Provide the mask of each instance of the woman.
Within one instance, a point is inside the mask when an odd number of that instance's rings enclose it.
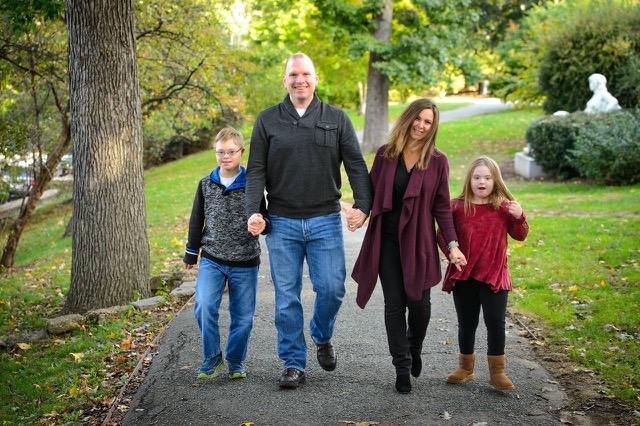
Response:
[[[386,144],[377,151],[370,174],[374,195],[370,221],[352,276],[358,284],[357,304],[364,309],[374,289],[378,276],[382,285],[385,307],[385,323],[392,362],[396,369],[396,391],[408,394],[411,390],[410,376],[419,377],[422,367],[420,355],[430,316],[430,289],[442,279],[436,242],[435,221],[437,221],[450,250],[450,261],[459,268],[467,262],[459,248],[451,214],[448,180],[448,159],[435,146],[439,115],[436,105],[429,99],[420,99],[411,103],[401,115],[389,136]]]

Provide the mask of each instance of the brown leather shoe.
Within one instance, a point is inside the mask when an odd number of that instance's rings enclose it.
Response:
[[[335,370],[337,363],[337,357],[336,352],[331,342],[323,344],[317,344],[317,359],[320,366],[326,371],[331,371]]]
[[[281,376],[279,380],[279,386],[282,388],[287,388],[294,389],[305,382],[305,373],[302,371],[295,368],[287,368],[283,370],[283,371]]]

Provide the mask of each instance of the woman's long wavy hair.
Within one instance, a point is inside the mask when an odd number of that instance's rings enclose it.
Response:
[[[494,186],[492,192],[488,198],[488,202],[494,209],[498,209],[503,201],[507,200],[512,201],[515,199],[507,187],[502,177],[500,169],[497,163],[491,158],[486,156],[477,157],[469,166],[465,178],[462,193],[456,198],[464,203],[464,209],[465,215],[469,215],[473,213],[473,205],[472,201],[474,196],[471,185],[471,182],[474,170],[479,166],[487,166],[494,181]]]
[[[386,142],[386,148],[384,152],[385,159],[396,160],[402,153],[407,144],[410,142],[410,131],[414,122],[421,112],[426,109],[431,109],[433,112],[433,122],[431,127],[424,138],[419,142],[423,143],[416,167],[421,170],[426,170],[428,166],[435,149],[435,144],[439,120],[439,112],[437,107],[433,101],[422,98],[414,101],[403,111],[389,135]]]

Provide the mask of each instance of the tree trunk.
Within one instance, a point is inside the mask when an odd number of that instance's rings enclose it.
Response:
[[[71,136],[74,146],[73,218],[71,287],[67,298],[66,311],[75,312],[127,303],[137,295],[148,297],[149,247],[147,238],[143,173],[141,110],[134,33],[134,15],[131,0],[65,0],[69,40],[69,79],[71,114]]]
[[[373,152],[384,143],[386,137],[389,129],[388,120],[388,76],[377,71],[374,66],[379,59],[379,55],[375,52],[371,52],[369,57],[366,98],[366,107],[365,122],[363,140],[363,150],[366,152]],[[380,14],[375,17],[376,29],[373,36],[376,40],[386,43],[390,42],[393,5],[393,0],[384,0],[383,8]]]
[[[37,175],[35,185],[28,194],[28,199],[21,209],[18,217],[13,223],[7,240],[5,246],[0,264],[4,267],[9,268],[13,266],[14,262],[14,258],[21,235],[45,189],[50,182],[61,158],[66,151],[70,143],[69,122],[63,114],[62,128],[55,147],[48,157],[45,165],[41,167]]]

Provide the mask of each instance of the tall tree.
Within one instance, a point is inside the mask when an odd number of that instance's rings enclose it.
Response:
[[[65,309],[73,312],[125,303],[133,299],[136,294],[148,296],[149,248],[147,239],[142,154],[142,120],[134,32],[134,14],[131,0],[66,0],[65,5],[69,39],[69,83],[74,175],[73,197],[74,201],[71,286]]]
[[[367,81],[367,88],[365,116],[365,125],[363,139],[363,149],[367,152],[374,152],[389,130],[388,116],[389,88],[389,79],[386,74],[377,69],[377,63],[383,60],[382,55],[374,50],[370,52],[369,59]],[[375,25],[373,36],[375,43],[385,46],[390,42],[392,28],[393,4],[393,0],[384,0],[382,7],[374,19]]]
[[[324,20],[344,30],[336,34],[349,34],[350,51],[355,58],[368,53],[370,59],[369,73],[377,73],[387,78],[389,84],[385,84],[385,78],[374,78],[375,85],[367,87],[367,108],[365,116],[364,146],[367,151],[373,150],[384,142],[386,135],[385,124],[388,120],[388,110],[379,103],[388,102],[388,88],[397,84],[410,85],[417,91],[426,88],[437,81],[439,72],[447,65],[459,66],[465,58],[466,34],[479,17],[471,0],[451,0],[446,2],[439,0],[420,1],[398,0],[364,0],[358,3],[347,0],[313,0]],[[390,41],[385,41],[390,20]]]

